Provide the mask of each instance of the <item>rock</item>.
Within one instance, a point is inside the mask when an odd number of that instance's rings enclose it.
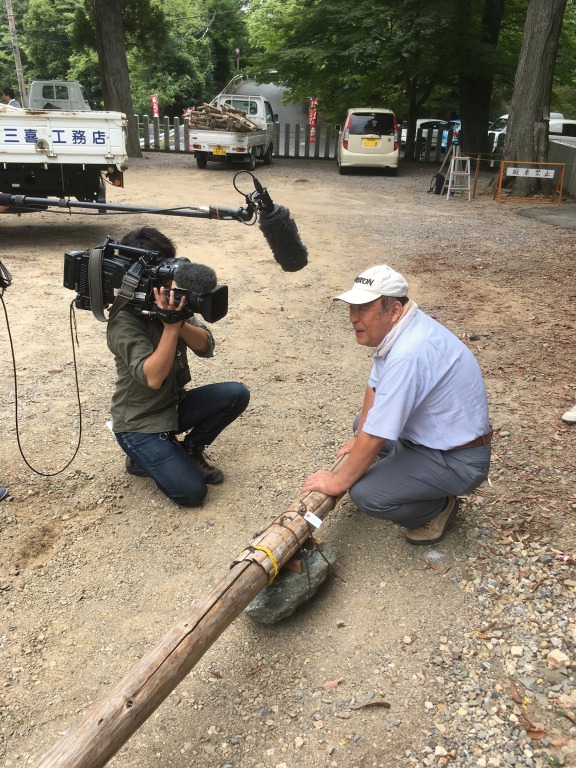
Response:
[[[563,695],[559,697],[557,701],[559,705],[563,707],[572,709],[572,708],[576,709],[576,691],[573,691],[568,694]]]
[[[328,575],[330,566],[336,562],[336,550],[332,545],[324,543],[322,552],[305,550],[306,558],[303,562],[303,571],[299,573],[282,569],[272,584],[263,589],[245,609],[246,614],[255,621],[265,624],[275,623],[293,614],[298,607],[312,597]]]
[[[555,649],[548,654],[547,659],[549,666],[554,669],[561,669],[566,667],[570,663],[570,658],[564,653],[557,649]]]

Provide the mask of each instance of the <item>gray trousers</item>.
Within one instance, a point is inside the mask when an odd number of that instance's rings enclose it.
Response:
[[[432,449],[403,440],[386,442],[378,461],[350,488],[349,495],[356,506],[365,514],[395,522],[408,529],[417,527],[433,519],[442,511],[450,494],[455,496],[468,493],[480,485],[488,476],[490,464],[491,446],[487,445],[456,451],[443,451]]]

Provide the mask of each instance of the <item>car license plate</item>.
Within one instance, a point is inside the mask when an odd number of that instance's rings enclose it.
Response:
[[[226,148],[221,146],[213,146],[212,151],[213,155],[226,155]]]
[[[378,145],[378,139],[363,139],[363,146],[368,147],[377,147]]]

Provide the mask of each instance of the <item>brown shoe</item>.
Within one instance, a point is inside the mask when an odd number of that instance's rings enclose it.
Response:
[[[222,482],[224,478],[224,476],[221,470],[209,464],[206,459],[206,455],[204,451],[205,446],[199,445],[185,445],[185,448],[190,458],[202,475],[206,484],[218,484]]]
[[[126,472],[134,476],[141,477],[147,477],[148,473],[128,456],[126,456],[125,465]]]
[[[450,523],[454,518],[458,512],[459,504],[457,497],[453,496],[449,496],[445,506],[438,516],[418,527],[408,530],[405,535],[408,542],[415,545],[427,545],[434,544],[440,541],[444,536]]]

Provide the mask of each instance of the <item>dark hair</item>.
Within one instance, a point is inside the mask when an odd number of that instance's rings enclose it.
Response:
[[[394,297],[382,296],[381,299],[382,311],[387,312],[394,303],[394,302],[399,301],[403,307],[409,300],[407,296],[398,297]]]
[[[14,90],[8,87],[7,87],[3,89],[3,94],[10,97],[10,99],[14,99],[15,98],[15,94]]]
[[[165,235],[155,228],[146,226],[133,230],[125,235],[121,242],[122,245],[153,251],[159,251],[163,260],[175,258],[176,254],[176,248],[173,242]]]

